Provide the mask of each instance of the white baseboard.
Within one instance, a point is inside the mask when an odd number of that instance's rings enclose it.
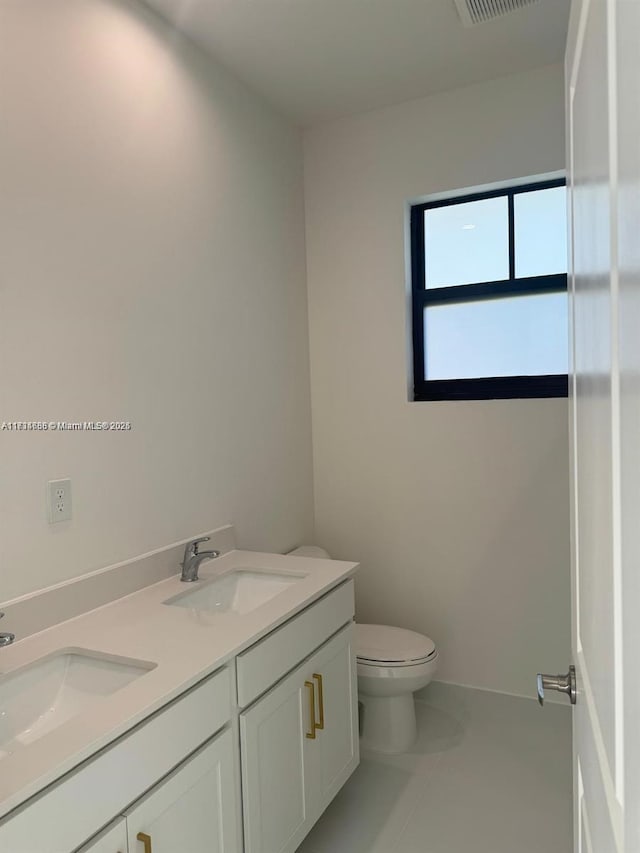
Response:
[[[435,680],[426,687],[422,689],[415,694],[416,701],[423,702],[429,702],[435,690],[445,690],[449,689],[449,693],[458,690],[472,690],[529,700],[537,702],[537,697],[534,693],[528,694],[518,693],[506,690],[500,690],[477,685],[473,685],[437,680]],[[549,695],[545,697],[545,703],[564,705],[568,702],[560,696]]]

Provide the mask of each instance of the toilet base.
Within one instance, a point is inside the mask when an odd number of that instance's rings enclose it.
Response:
[[[417,739],[417,727],[413,692],[394,696],[368,696],[361,693],[359,699],[363,705],[361,739],[361,747],[388,754],[402,753],[410,749]]]

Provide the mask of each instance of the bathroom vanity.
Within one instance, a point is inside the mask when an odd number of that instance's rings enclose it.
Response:
[[[358,764],[356,670],[353,643],[353,575],[357,564],[233,551],[203,565],[199,584],[183,584],[175,577],[35,635],[2,652],[0,686],[0,772],[0,852],[5,853],[285,853],[293,852]],[[37,718],[24,723],[26,698],[44,702]]]

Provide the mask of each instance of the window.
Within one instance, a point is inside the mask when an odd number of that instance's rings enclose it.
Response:
[[[567,283],[566,200],[565,180],[559,179],[415,205],[411,210],[414,400],[474,399],[567,396],[568,379],[568,308]]]

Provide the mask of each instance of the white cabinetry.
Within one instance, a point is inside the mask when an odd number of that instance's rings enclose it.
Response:
[[[0,822],[0,853],[69,853],[78,849],[100,829],[110,822],[214,735],[230,720],[233,685],[230,669],[223,668],[168,705],[100,753],[26,803],[8,818]],[[128,853],[139,853],[134,846]]]
[[[339,585],[241,653],[234,662],[218,670],[0,820],[0,853],[210,853],[292,853],[358,764],[356,667],[353,646],[353,580]],[[243,814],[240,799],[240,763],[242,767]]]
[[[314,673],[321,675],[323,686],[324,729],[318,732],[315,751],[318,792],[318,818],[355,769],[359,762],[359,745],[356,660],[354,644],[354,630],[352,622],[332,640],[320,649],[312,659]]]
[[[336,793],[358,764],[357,702],[355,660],[352,647],[353,627],[350,623],[251,707],[240,715],[241,733],[245,843],[245,853],[293,853]]]
[[[177,769],[126,812],[128,847],[129,853],[221,853],[241,853],[236,821],[236,782],[234,770],[234,750],[231,730],[226,730]]]
[[[245,840],[245,853],[277,853],[296,849],[312,825],[313,801],[310,748],[312,743],[304,736],[311,726],[307,691],[305,687],[306,673],[297,670],[241,717],[242,768]]]
[[[127,843],[126,820],[123,816],[111,825],[86,845],[82,847],[78,853],[127,853],[128,849]]]
[[[121,817],[80,849],[79,853],[176,853],[241,853],[241,846],[238,836],[234,741],[231,730],[227,729],[199,750],[160,782]]]

